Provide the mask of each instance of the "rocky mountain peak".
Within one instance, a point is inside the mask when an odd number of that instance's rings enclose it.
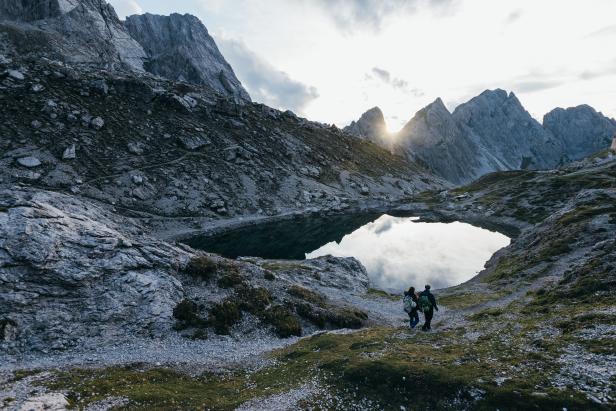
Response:
[[[387,133],[386,125],[383,113],[379,107],[374,107],[362,114],[358,121],[354,121],[343,130],[358,137],[368,139],[377,142],[379,142],[383,140]]]
[[[543,123],[544,127],[561,140],[566,150],[568,160],[578,160],[599,151],[603,150],[610,145],[613,136],[616,132],[616,120],[608,118],[588,105],[581,105],[565,109],[561,108],[557,108],[548,113],[544,116]]]
[[[171,79],[206,85],[223,94],[244,100],[250,100],[250,97],[237,78],[231,67],[220,52],[214,40],[209,34],[207,29],[197,17],[187,14],[173,14],[169,16],[152,15],[148,14],[130,16],[126,19],[125,26],[132,37],[137,40],[147,53],[148,59],[145,65],[146,70],[154,74]]]

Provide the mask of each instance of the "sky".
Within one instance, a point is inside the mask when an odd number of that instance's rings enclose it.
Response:
[[[483,269],[486,262],[499,249],[509,245],[510,239],[502,234],[482,229],[468,224],[457,222],[447,224],[443,223],[422,223],[414,222],[415,218],[402,218],[383,215],[378,219],[345,236],[339,243],[331,242],[312,252],[307,254],[307,259],[330,254],[339,257],[355,257],[366,267],[372,287],[394,292],[401,292],[411,286],[423,291],[424,285],[429,284],[435,289],[458,285],[470,279]]]
[[[450,110],[487,89],[501,88],[515,93],[529,112],[540,122],[544,114],[555,108],[589,104],[610,117],[616,116],[616,0],[274,0],[110,0],[121,18],[131,14],[146,12],[158,14],[189,13],[200,17],[254,100],[281,109],[289,109],[312,120],[344,126],[372,107],[378,106],[383,110],[390,132],[399,129],[420,109],[440,96]]]

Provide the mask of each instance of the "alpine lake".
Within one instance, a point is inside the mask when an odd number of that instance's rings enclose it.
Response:
[[[273,259],[302,260],[327,255],[342,257],[355,257],[364,265],[368,273],[372,288],[398,293],[412,285],[421,290],[426,283],[437,289],[458,285],[476,276],[495,252],[510,243],[510,238],[501,233],[462,222],[420,222],[418,217],[368,213],[325,217],[306,217],[248,226],[209,236],[197,236],[184,241],[190,246],[230,258],[245,256]]]

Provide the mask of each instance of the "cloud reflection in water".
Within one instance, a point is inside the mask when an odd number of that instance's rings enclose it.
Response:
[[[511,240],[505,235],[458,222],[450,223],[424,223],[416,222],[417,218],[403,218],[385,215],[345,236],[340,243],[331,242],[312,252],[306,254],[307,259],[330,254],[342,257],[355,256],[366,268],[370,277],[372,287],[398,292],[412,286],[422,289],[425,284],[431,284],[433,288],[442,288],[459,284],[470,279],[483,269],[485,263],[497,250],[508,245]]]

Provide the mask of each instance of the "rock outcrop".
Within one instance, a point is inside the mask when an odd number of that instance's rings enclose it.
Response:
[[[221,93],[245,100],[251,99],[235,75],[232,68],[223,57],[214,41],[201,21],[196,16],[175,14],[168,16],[145,14],[131,16],[126,19],[125,25],[132,37],[136,39],[144,48],[148,56],[148,60],[145,65],[146,70],[152,73],[169,79],[207,85]]]
[[[367,139],[380,144],[386,144],[388,133],[383,113],[379,107],[375,107],[362,114],[359,120],[353,122],[348,126],[343,129],[346,132],[361,138]]]
[[[82,338],[120,338],[127,335],[153,336],[168,332],[173,323],[172,311],[183,295],[181,283],[172,276],[188,258],[188,253],[174,246],[138,235],[138,228],[124,221],[120,222],[106,209],[76,198],[50,192],[30,190],[2,190],[0,194],[0,318],[1,331],[0,341],[6,348],[48,351],[73,346]]]
[[[558,108],[550,112],[544,116],[543,123],[544,127],[560,140],[563,145],[563,154],[567,160],[572,161],[578,160],[595,153],[606,149],[610,144],[612,138],[616,132],[616,120],[608,118],[588,105],[581,105],[579,106],[565,109]]]
[[[143,71],[143,61],[146,56],[141,46],[128,34],[111,5],[103,0],[34,0],[30,2],[19,0],[0,0],[0,33],[4,33],[22,55],[41,55],[71,63],[94,64],[112,68],[125,67],[139,71]]]
[[[613,138],[612,143],[610,149],[612,153],[616,154],[616,133]]]

